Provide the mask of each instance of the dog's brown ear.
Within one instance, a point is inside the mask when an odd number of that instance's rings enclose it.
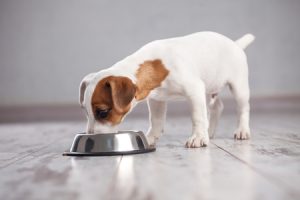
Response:
[[[126,77],[118,76],[112,76],[107,78],[106,87],[110,87],[111,89],[111,93],[113,105],[116,111],[120,113],[126,112],[130,103],[134,97],[136,92],[136,87],[130,79]]]

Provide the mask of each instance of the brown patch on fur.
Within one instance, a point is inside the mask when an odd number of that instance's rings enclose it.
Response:
[[[92,94],[91,104],[94,116],[97,121],[105,123],[105,122],[109,122],[113,125],[120,123],[123,117],[130,109],[130,103],[134,97],[136,90],[135,86],[129,78],[120,76],[109,76],[99,81],[95,88],[93,95]],[[105,110],[110,110],[106,118],[96,119],[96,109]]]
[[[156,60],[146,61],[141,64],[136,74],[137,80],[137,91],[135,97],[137,100],[141,100],[147,97],[151,91],[152,90],[160,86],[161,82],[166,78],[169,73],[160,59],[154,59]]]

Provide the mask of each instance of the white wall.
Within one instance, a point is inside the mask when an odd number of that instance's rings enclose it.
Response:
[[[96,0],[67,1],[55,0],[0,0],[0,106],[13,105],[48,104],[70,104],[77,103],[78,87],[80,81],[85,74],[105,68],[133,52],[144,44],[152,40],[182,35],[198,31],[207,30],[217,31],[235,39],[248,32],[254,33],[258,39],[247,50],[250,67],[250,81],[253,96],[270,95],[300,95],[300,38],[300,29],[299,25],[300,13],[300,1],[283,0],[255,0],[243,1],[239,0],[223,1],[209,0],[211,1],[155,0],[148,1],[136,0],[116,1],[108,0],[104,1]]]

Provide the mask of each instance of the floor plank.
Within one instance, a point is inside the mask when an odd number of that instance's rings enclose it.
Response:
[[[36,152],[41,150],[54,143],[62,138],[69,137],[73,137],[74,133],[77,133],[83,130],[84,122],[80,123],[32,123],[10,124],[5,124],[0,126],[1,135],[0,144],[0,169],[10,165],[20,159],[26,158],[29,155]]]
[[[195,149],[184,149],[184,144],[191,132],[191,122],[189,116],[169,116],[165,128],[165,133],[157,145],[157,151],[147,154],[127,156],[99,157],[84,157],[76,158],[62,156],[62,152],[70,147],[74,134],[84,131],[85,122],[35,123],[0,124],[0,195],[1,199],[97,199],[257,199],[299,199],[300,195],[298,187],[300,178],[300,112],[296,111],[291,112],[283,110],[278,111],[269,112],[254,112],[251,117],[252,139],[248,141],[233,141],[233,133],[236,123],[235,114],[225,113],[219,125],[216,137],[207,148]],[[123,123],[120,129],[139,129],[145,132],[148,126],[148,118],[130,118]]]
[[[152,154],[135,156],[127,156],[123,157],[119,166],[115,180],[112,195],[110,199],[290,199],[291,197],[286,191],[258,174],[246,165],[233,157],[229,154],[213,145],[202,149],[185,149],[182,142],[178,142],[177,140],[167,139],[165,143],[158,145],[158,151]]]
[[[266,177],[271,181],[284,188],[293,196],[300,196],[299,186],[300,184],[300,126],[299,122],[300,120],[300,115],[288,114],[283,112],[271,115],[254,115],[253,123],[256,125],[252,129],[252,139],[247,141],[237,141],[226,138],[212,140],[213,143],[249,165],[256,171]],[[225,131],[220,131],[220,134],[226,135]],[[231,116],[226,116],[226,119],[230,121]]]
[[[71,138],[65,138],[37,152],[32,153],[23,159],[17,161],[8,167],[3,168],[0,172],[1,179],[0,184],[0,189],[1,199],[67,199],[99,199],[99,197],[104,198],[108,195],[111,183],[117,168],[121,159],[121,156],[109,157],[74,157],[62,156],[62,152],[66,149],[66,144],[69,144]]]

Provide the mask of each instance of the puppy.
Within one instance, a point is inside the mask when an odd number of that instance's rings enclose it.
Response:
[[[137,103],[147,99],[150,119],[150,127],[147,134],[147,138],[150,144],[154,145],[163,132],[166,113],[166,101],[171,100],[185,99],[190,103],[192,111],[192,133],[186,143],[186,147],[193,148],[209,145],[209,138],[213,137],[217,123],[223,109],[223,105],[218,94],[224,86],[228,85],[237,103],[238,113],[238,126],[234,134],[234,138],[242,140],[250,138],[249,117],[249,93],[247,60],[244,50],[254,39],[253,35],[247,34],[235,42],[220,34],[212,32],[199,32],[186,36],[154,41],[147,44],[133,54],[118,62],[111,67],[85,76],[80,85],[80,103],[85,110],[88,120],[87,133],[102,133],[116,131],[117,126]]]

